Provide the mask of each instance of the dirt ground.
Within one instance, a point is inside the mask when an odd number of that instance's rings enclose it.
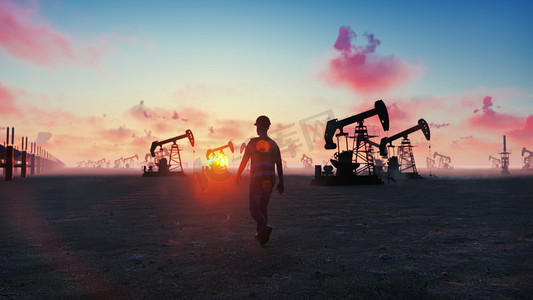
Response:
[[[311,176],[286,176],[286,193],[282,196],[273,193],[270,205],[269,222],[274,229],[269,243],[263,248],[253,237],[256,228],[248,212],[248,188],[246,179],[237,189],[232,178],[222,184],[211,184],[206,192],[199,191],[194,176],[174,178],[143,178],[137,174],[109,175],[72,175],[42,176],[0,183],[0,299],[276,299],[420,299],[532,299],[533,288],[533,176],[441,177],[437,179],[409,180],[377,186],[318,187],[310,185]]]

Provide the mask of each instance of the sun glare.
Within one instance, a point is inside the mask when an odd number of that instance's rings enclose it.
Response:
[[[217,151],[219,152],[214,152],[210,153],[206,162],[206,165],[213,169],[218,169],[227,167],[228,163],[228,159],[226,155],[221,151]]]

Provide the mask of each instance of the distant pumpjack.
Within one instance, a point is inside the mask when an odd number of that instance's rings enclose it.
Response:
[[[214,180],[219,181],[223,181],[229,178],[231,175],[227,167],[228,163],[228,159],[222,150],[229,148],[232,153],[234,153],[234,147],[233,143],[229,140],[228,144],[217,148],[207,150],[206,155],[206,165],[204,169],[208,177]]]
[[[506,137],[504,134],[503,139],[503,152],[498,153],[501,155],[501,162],[502,166],[501,167],[502,169],[501,174],[504,175],[508,175],[510,174],[508,169],[509,165],[509,158],[510,152],[507,151],[506,144]]]
[[[533,160],[533,152],[528,150],[524,147],[522,150],[522,156],[524,156],[527,152],[528,156],[525,156],[523,160],[524,164],[523,169],[525,170],[529,170],[532,168]]]
[[[181,139],[188,138],[192,147],[194,147],[194,138],[193,134],[191,130],[187,129],[185,134],[181,135],[161,141],[156,141],[152,142],[150,149],[150,153],[152,157],[156,157],[156,148],[159,147],[162,152],[163,150],[163,145],[168,143],[172,143],[171,149],[169,155],[169,160],[165,157],[160,158],[156,165],[158,166],[158,170],[159,171],[155,172],[151,169],[146,170],[146,166],[143,175],[144,177],[163,176],[184,176],[180,152],[180,148],[176,142]]]
[[[125,163],[125,168],[132,168],[135,162],[134,159],[138,161],[139,159],[137,154],[134,155],[123,159],[124,165]]]
[[[313,159],[305,154],[303,154],[301,159],[302,165],[303,163],[304,168],[311,168],[313,163]]]
[[[120,158],[115,160],[114,163],[114,168],[123,168],[124,162],[124,158],[122,157]]]
[[[501,160],[498,158],[494,157],[491,155],[489,155],[489,162],[493,163],[492,164],[492,168],[494,169],[498,169],[500,168]]]
[[[434,158],[435,158],[439,157],[439,161],[438,168],[441,169],[452,169],[454,168],[450,165],[451,161],[451,157],[440,154],[437,152],[434,153]]]
[[[368,134],[367,128],[364,124],[364,120],[373,116],[379,116],[380,122],[384,130],[388,132],[389,126],[389,119],[387,109],[383,101],[379,100],[374,103],[374,108],[369,110],[342,120],[334,119],[328,121],[326,127],[324,135],[326,150],[338,149],[334,155],[334,159],[330,159],[332,166],[326,165],[322,173],[322,165],[315,165],[315,177],[311,184],[318,185],[349,185],[372,184],[383,184],[383,182],[376,174],[373,155],[371,138]],[[343,131],[344,127],[353,123],[357,123],[354,130],[354,136],[349,136],[349,134]],[[341,151],[340,142],[341,137],[345,139],[346,145],[345,150]],[[352,138],[352,145],[349,149],[348,140]],[[333,142],[334,135],[337,139],[337,143]],[[332,171],[334,166],[336,170],[334,176]],[[335,134],[338,129],[339,133]]]
[[[418,174],[412,149],[413,147],[408,137],[408,135],[419,130],[422,131],[425,137],[429,142],[430,138],[430,129],[428,123],[423,119],[419,119],[417,125],[403,131],[390,137],[385,137],[381,139],[380,146],[380,155],[384,158],[388,158],[388,176],[396,179],[402,174],[408,178],[413,179],[423,178]],[[398,148],[398,156],[389,155],[387,148],[393,148],[392,142],[402,137],[401,145]]]
[[[435,168],[435,159],[434,159],[430,157],[426,157],[426,162],[428,171],[429,170],[431,170]]]
[[[96,162],[96,166],[97,168],[101,168],[105,166],[106,164],[106,160],[107,159],[103,158],[97,161]]]
[[[88,160],[85,165],[86,168],[96,168],[97,166],[96,162],[91,160]]]

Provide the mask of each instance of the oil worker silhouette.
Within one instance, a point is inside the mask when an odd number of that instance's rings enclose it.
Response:
[[[277,189],[280,195],[284,192],[284,183],[281,154],[278,146],[275,141],[268,137],[267,132],[271,124],[269,118],[265,116],[259,116],[255,123],[257,133],[260,137],[252,138],[247,145],[236,177],[236,183],[239,184],[241,180],[241,175],[244,170],[249,159],[251,159],[250,180],[250,203],[249,203],[251,215],[255,220],[257,224],[257,229],[256,238],[263,244],[268,242],[272,229],[267,223],[267,208],[272,190],[276,180],[275,171],[276,166],[279,179]]]

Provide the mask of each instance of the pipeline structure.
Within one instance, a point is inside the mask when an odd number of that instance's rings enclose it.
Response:
[[[56,158],[39,145],[32,141],[28,152],[28,137],[22,137],[20,147],[15,144],[15,136],[14,127],[11,128],[11,142],[10,139],[10,128],[7,126],[6,139],[4,145],[0,145],[0,169],[2,169],[6,181],[12,181],[16,172],[20,169],[20,177],[24,178],[28,177],[28,170],[30,176],[40,175],[65,166],[65,164]]]

